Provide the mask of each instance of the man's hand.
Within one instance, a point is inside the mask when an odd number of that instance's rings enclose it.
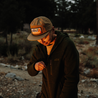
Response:
[[[35,63],[35,68],[38,72],[39,71],[43,70],[46,66],[44,62],[42,61]]]

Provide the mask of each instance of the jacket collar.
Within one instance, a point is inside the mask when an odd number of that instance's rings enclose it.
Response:
[[[57,35],[57,37],[54,45],[51,51],[50,56],[52,54],[59,45],[63,40],[64,38],[69,37],[68,34],[64,33],[66,34],[56,31],[55,32]]]

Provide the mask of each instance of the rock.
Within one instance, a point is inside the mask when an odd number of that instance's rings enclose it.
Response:
[[[15,79],[20,80],[18,81],[23,81],[24,79],[18,76],[17,75]]]
[[[24,70],[27,71],[27,66],[24,66]]]
[[[22,60],[24,60],[24,56],[22,56]]]
[[[10,68],[12,66],[9,65],[7,65],[5,66]]]
[[[33,84],[36,84],[38,82],[33,82]]]
[[[8,73],[4,76],[6,77],[18,80],[19,81],[23,81],[24,79],[18,76],[15,75],[17,74],[12,73]]]
[[[85,69],[83,73],[86,75],[90,73],[90,69],[86,69],[86,71]]]
[[[14,79],[16,76],[16,74],[12,73],[7,73],[5,76],[5,77],[12,78]]]
[[[24,63],[24,64],[26,67],[28,63]]]
[[[78,96],[81,97],[81,95],[82,94],[78,93]]]
[[[98,86],[98,79],[96,82]]]
[[[20,67],[17,65],[14,67],[17,69]]]
[[[82,35],[78,38],[84,38],[84,36]]]
[[[0,63],[0,66],[6,66],[6,64],[2,63]]]
[[[83,83],[87,80],[81,80],[82,84]]]
[[[85,98],[89,98],[89,95],[86,95]]]
[[[97,82],[98,80],[98,79],[92,78],[89,80],[92,82]]]
[[[11,69],[17,69],[13,66],[10,66]]]
[[[96,37],[94,36],[88,36],[88,39],[95,40],[96,40]]]
[[[34,92],[36,95],[40,92],[35,91]]]

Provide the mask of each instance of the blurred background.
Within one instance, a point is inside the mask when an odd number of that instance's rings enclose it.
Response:
[[[4,31],[8,33],[10,32],[15,33],[15,31],[19,30],[19,29],[23,30],[24,24],[29,24],[35,17],[40,16],[45,16],[49,18],[50,18],[53,23],[55,27],[61,28],[62,32],[64,28],[65,29],[76,29],[81,33],[87,33],[88,30],[93,30],[94,33],[96,33],[96,25],[97,17],[96,19],[97,6],[96,1],[98,0],[0,0],[0,31]]]
[[[29,25],[32,20],[36,17],[40,16],[44,16],[48,17],[52,21],[54,26],[55,26],[55,29],[60,31],[63,33],[72,33],[76,34],[75,37],[78,34],[93,34],[98,35],[98,13],[98,0],[0,0],[0,56],[8,56],[21,55],[23,56],[28,54],[28,51],[31,55],[30,50],[31,48],[35,46],[37,42],[30,42],[26,39],[29,33],[30,33],[30,29]],[[98,41],[96,36],[96,44],[98,44]]]

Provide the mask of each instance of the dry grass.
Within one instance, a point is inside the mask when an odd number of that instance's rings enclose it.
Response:
[[[12,56],[11,53],[9,53],[8,58],[9,61],[13,60],[11,61],[13,61],[20,58],[22,56],[24,56],[25,59],[30,59],[31,56],[34,48],[35,48],[36,44],[38,44],[38,42],[36,41],[28,41],[27,39],[28,33],[23,31],[22,31],[19,33],[13,34],[13,44],[17,44],[18,48],[18,55],[16,55],[16,54]],[[94,48],[96,47],[89,47],[89,49],[82,52],[82,53],[86,55],[86,58],[82,57],[81,58],[81,63],[84,62],[85,62],[85,65],[88,65],[89,62],[91,64],[97,66],[98,54],[98,47]],[[78,38],[82,35],[80,34],[68,33],[69,37],[73,40],[75,44],[79,44],[83,45],[86,44],[84,45],[90,44],[90,40],[88,39],[88,35],[84,35],[83,34],[84,38]],[[0,42],[3,44],[5,41],[6,40],[2,37],[0,37]],[[8,40],[10,41],[10,33],[8,36]]]
[[[89,47],[88,49],[82,52],[80,52],[86,56],[86,58],[83,56],[81,57],[82,61],[81,63],[85,62],[83,63],[85,63],[85,67],[94,68],[94,67],[98,67],[98,47]]]

